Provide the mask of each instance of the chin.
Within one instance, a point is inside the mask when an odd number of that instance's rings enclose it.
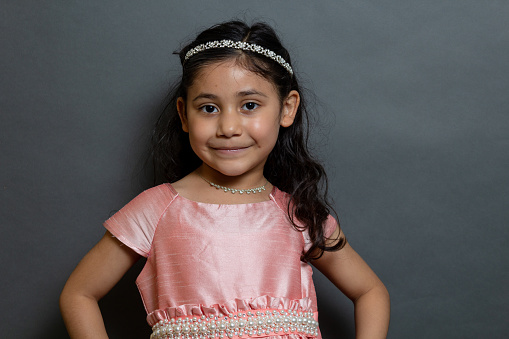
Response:
[[[208,165],[209,167],[219,173],[220,173],[225,176],[233,177],[237,177],[248,173],[252,171],[252,168],[248,168],[241,166],[229,166],[225,165],[221,166],[212,166]]]
[[[224,175],[225,176],[233,177],[237,177],[247,173],[248,171],[243,170],[227,169],[216,169],[216,171]]]

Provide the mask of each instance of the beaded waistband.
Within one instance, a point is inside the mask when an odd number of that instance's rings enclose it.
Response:
[[[271,335],[300,334],[310,337],[316,337],[318,333],[317,313],[310,311],[268,310],[258,311],[252,311],[231,313],[226,316],[209,315],[177,317],[160,321],[152,327],[153,331],[149,339],[211,339],[228,337],[229,338],[247,338]]]

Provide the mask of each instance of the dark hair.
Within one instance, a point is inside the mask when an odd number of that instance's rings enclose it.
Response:
[[[187,89],[191,86],[199,71],[210,64],[232,59],[247,69],[264,77],[276,86],[281,102],[293,90],[301,93],[296,76],[291,74],[282,66],[272,59],[252,51],[247,51],[230,48],[214,48],[202,51],[185,61],[185,55],[190,49],[207,42],[226,39],[251,43],[273,51],[291,65],[291,59],[288,52],[282,45],[274,30],[265,23],[256,23],[251,26],[239,21],[231,21],[216,25],[200,33],[195,40],[178,52],[183,68],[182,77],[172,89],[168,104],[156,123],[153,138],[153,157],[156,183],[168,181],[172,182],[180,179],[194,170],[201,164],[201,160],[192,151],[187,133],[182,130],[176,102],[179,97],[186,99]],[[276,145],[270,154],[264,168],[264,176],[275,186],[291,196],[288,206],[288,214],[295,228],[300,231],[307,229],[312,243],[311,248],[301,257],[305,261],[318,258],[322,255],[324,250],[331,251],[340,249],[347,243],[343,237],[334,242],[335,246],[327,246],[324,231],[325,222],[329,214],[334,211],[327,198],[327,178],[323,167],[308,152],[309,117],[305,101],[303,95],[293,124],[286,128],[281,127]],[[298,226],[296,220],[300,222],[303,226]]]

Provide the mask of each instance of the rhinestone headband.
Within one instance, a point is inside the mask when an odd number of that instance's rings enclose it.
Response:
[[[219,41],[211,41],[197,46],[188,51],[185,56],[184,62],[194,55],[202,51],[210,49],[219,48],[230,48],[242,50],[255,52],[263,55],[275,61],[285,68],[293,76],[293,70],[291,66],[279,55],[268,49],[266,49],[258,45],[245,42],[228,40],[221,40]]]

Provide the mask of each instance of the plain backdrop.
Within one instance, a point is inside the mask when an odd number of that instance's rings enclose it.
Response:
[[[169,85],[181,71],[175,51],[205,27],[228,19],[263,20],[274,26],[292,55],[294,69],[316,97],[313,109],[321,113],[312,133],[313,147],[329,172],[330,190],[349,241],[385,282],[392,296],[392,317],[389,338],[506,338],[509,333],[509,230],[509,3],[505,1],[423,1],[407,0],[377,1],[277,1],[95,1],[2,1],[0,5],[0,227],[0,333],[2,338],[67,338],[58,307],[58,297],[67,277],[81,258],[105,233],[101,223],[151,183],[151,170],[145,163],[151,127],[163,106]],[[111,338],[148,338],[150,332],[134,280],[143,263],[139,262],[100,304]],[[354,338],[353,304],[316,272],[321,327],[325,338]]]

